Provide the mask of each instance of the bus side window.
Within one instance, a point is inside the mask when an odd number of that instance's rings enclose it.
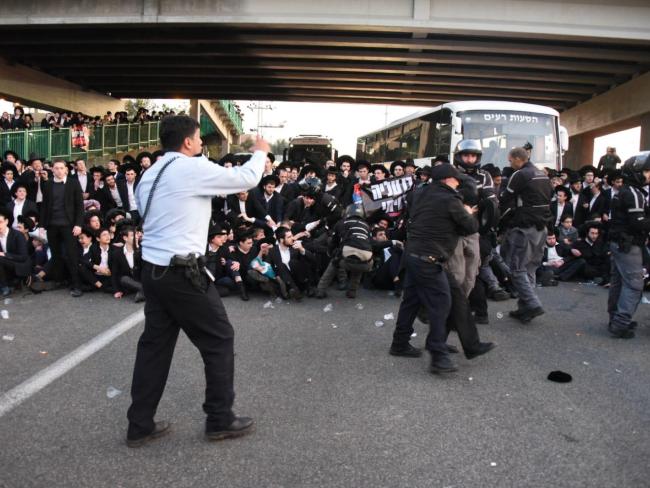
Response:
[[[435,154],[450,154],[451,150],[452,122],[452,112],[448,109],[444,109],[439,112],[440,116],[437,126],[438,140],[437,149]]]

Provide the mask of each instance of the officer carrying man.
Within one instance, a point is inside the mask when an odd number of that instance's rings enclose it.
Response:
[[[609,291],[608,305],[609,321],[608,330],[613,337],[626,339],[633,338],[636,322],[632,320],[642,296],[644,281],[642,249],[646,242],[650,228],[650,219],[647,201],[648,196],[644,187],[650,183],[650,151],[646,151],[628,159],[624,164],[622,170],[625,185],[612,197],[610,227],[611,273],[611,283]]]
[[[424,185],[414,191],[407,228],[407,241],[404,257],[405,275],[402,298],[390,351],[391,356],[418,357],[423,353],[409,343],[413,329],[413,323],[421,305],[427,309],[429,323],[429,332],[426,339],[426,348],[431,354],[431,372],[436,374],[456,371],[458,367],[451,361],[446,341],[446,323],[451,305],[451,299],[449,283],[442,265],[454,252],[460,235],[468,235],[478,232],[478,220],[473,216],[475,209],[463,204],[461,196],[456,190],[463,176],[451,164],[441,164],[431,170],[432,184]]]
[[[512,285],[518,294],[518,308],[508,314],[523,323],[528,323],[534,318],[545,313],[535,291],[536,270],[541,265],[546,238],[548,225],[552,218],[550,207],[553,190],[549,178],[530,161],[527,152],[524,148],[519,147],[510,150],[508,158],[514,171],[501,198],[501,228],[506,230],[501,249],[502,255],[512,274]]]

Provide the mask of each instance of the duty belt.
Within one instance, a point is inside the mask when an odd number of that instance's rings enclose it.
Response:
[[[409,256],[431,264],[435,263],[439,263],[443,261],[442,260],[433,256],[429,255],[425,256],[426,255],[420,255],[412,253],[409,253]]]

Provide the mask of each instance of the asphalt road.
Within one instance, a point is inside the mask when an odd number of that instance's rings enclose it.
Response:
[[[525,327],[506,317],[515,302],[490,303],[490,325],[481,326],[482,338],[500,344],[491,354],[469,361],[457,356],[460,372],[440,378],[427,373],[427,359],[393,358],[387,353],[395,320],[383,315],[398,312],[399,300],[382,292],[362,291],[355,301],[333,291],[329,300],[307,300],[298,304],[273,303],[273,308],[263,308],[266,300],[259,296],[246,303],[233,296],[224,300],[236,333],[236,412],[257,418],[257,431],[250,437],[208,444],[202,437],[204,416],[201,409],[204,381],[200,355],[182,335],[157,418],[173,422],[173,433],[136,451],[124,446],[130,379],[140,324],[0,418],[0,487],[21,487],[343,487],[648,487],[650,475],[650,305],[640,304],[638,337],[629,341],[609,339],[604,327],[606,290],[575,283],[539,290],[548,313]],[[14,298],[0,307],[9,310],[9,319],[0,320],[0,335],[14,335],[13,341],[0,340],[0,391],[5,392],[140,308],[127,300],[118,305],[110,296],[90,295],[75,300],[62,291]],[[557,368],[574,376],[570,384],[551,383],[545,376]],[[413,345],[422,346],[426,329],[418,322]],[[110,387],[122,391],[110,399],[106,393]],[[331,302],[331,312],[322,311]]]

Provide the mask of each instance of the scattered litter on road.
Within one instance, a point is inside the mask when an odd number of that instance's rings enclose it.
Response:
[[[417,337],[417,333],[415,332],[414,331],[411,335],[411,338],[413,338]]]
[[[307,383],[311,383],[312,382],[312,378],[307,378]]]
[[[9,298],[5,298],[4,300],[4,304],[7,305],[11,304],[13,303],[13,299]]]
[[[395,292],[391,290],[392,291],[388,291],[387,295],[390,297],[391,297],[395,296]]]
[[[109,386],[106,391],[106,394],[109,399],[115,398],[116,397],[122,393],[122,391],[111,386]]]
[[[389,313],[384,315],[384,320],[392,320],[394,319],[394,315],[393,313]]]
[[[339,327],[337,325],[333,323],[332,325],[331,323],[332,328],[336,329],[337,328]]]
[[[38,354],[42,354],[40,355],[44,356],[48,355],[48,352],[43,350],[42,350],[38,352],[40,353]]]
[[[492,462],[491,461],[490,466],[493,467],[497,466],[497,463],[496,462]]]
[[[9,342],[14,340],[15,338],[16,337],[12,334],[6,334],[2,336],[2,340],[7,341]]]
[[[642,304],[650,304],[650,299],[649,299],[644,295],[643,294],[641,301]]]
[[[330,303],[329,303],[323,308],[323,312],[327,313],[333,310],[333,305]]]
[[[281,297],[277,297],[275,300],[276,304],[277,302],[278,304],[283,302],[283,299]]]
[[[364,309],[364,305],[361,303],[357,303],[355,307],[355,308],[359,310],[363,310]]]
[[[615,369],[615,372],[618,373],[622,373],[622,371],[618,369]]]
[[[267,301],[263,306],[263,308],[267,309],[270,308],[272,309],[275,308],[272,302],[271,301]]]
[[[582,333],[578,332],[577,331],[576,336],[582,336]]]
[[[0,315],[2,318],[3,319],[9,319],[9,311],[5,309],[4,309],[0,311]]]
[[[376,326],[374,327],[382,327],[384,326],[384,322],[382,321],[375,321],[374,325]]]
[[[501,312],[497,312],[496,316],[497,316],[498,319],[502,319],[504,316],[505,315]]]
[[[590,363],[586,361],[583,361],[583,365],[584,365],[588,366]]]
[[[468,379],[470,382],[473,381],[473,377],[468,377]]]

